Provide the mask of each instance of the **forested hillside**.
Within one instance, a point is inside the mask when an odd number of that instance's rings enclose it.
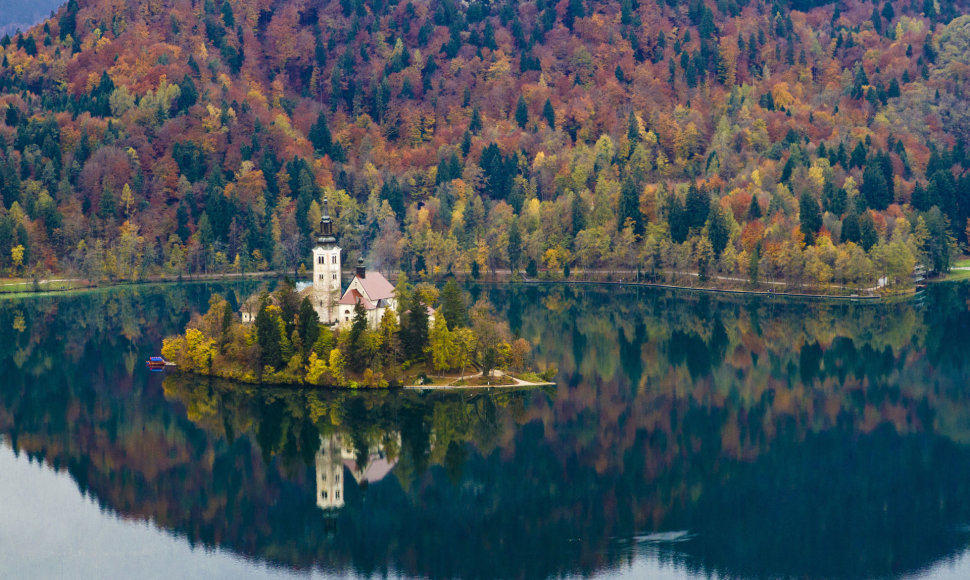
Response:
[[[363,252],[380,268],[430,276],[520,268],[562,276],[564,268],[634,269],[666,279],[685,271],[816,287],[868,288],[885,275],[891,284],[908,284],[915,263],[942,272],[970,229],[970,112],[970,18],[950,0],[875,3],[583,0],[513,2],[309,0],[71,0],[55,17],[24,34],[0,40],[0,269],[9,274],[72,273],[93,279],[143,277],[151,274],[297,267],[305,262],[324,197],[330,197],[347,260]]]

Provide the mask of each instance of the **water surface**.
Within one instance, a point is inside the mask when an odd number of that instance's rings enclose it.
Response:
[[[107,576],[209,577],[316,576],[530,577],[581,576],[783,578],[970,577],[970,403],[967,398],[970,286],[934,286],[923,300],[880,305],[777,301],[616,287],[475,287],[471,293],[491,299],[515,332],[534,342],[537,364],[558,367],[557,388],[520,391],[447,393],[319,391],[257,388],[145,370],[142,361],[218,291],[237,304],[258,286],[256,284],[162,286],[0,301],[0,497],[5,497],[0,527],[0,568],[18,577]]]

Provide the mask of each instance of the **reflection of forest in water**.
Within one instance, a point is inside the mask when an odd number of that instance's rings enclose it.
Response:
[[[254,287],[192,285],[0,302],[0,430],[15,448],[70,472],[79,487],[112,511],[153,521],[192,540],[287,565],[377,573],[387,569],[432,576],[539,576],[594,572],[623,562],[640,549],[634,539],[656,531],[689,530],[693,538],[658,550],[686,568],[744,576],[880,576],[918,569],[962,549],[967,539],[958,531],[970,518],[970,403],[965,399],[970,293],[967,286],[934,286],[923,305],[772,302],[650,290],[589,287],[480,287],[509,318],[511,328],[536,344],[536,357],[560,369],[558,389],[495,394],[262,390],[192,377],[151,375],[140,368],[143,359],[219,290],[238,301]]]

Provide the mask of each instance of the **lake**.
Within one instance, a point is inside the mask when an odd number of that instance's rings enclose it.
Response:
[[[218,292],[237,304],[260,286],[250,283],[147,286],[0,301],[0,571],[14,578],[86,577],[412,577],[905,578],[970,578],[970,285],[935,285],[921,299],[879,304],[782,300],[612,286],[473,286],[470,293],[490,299],[515,333],[533,341],[537,365],[558,367],[557,386],[544,389],[446,392],[263,389],[144,369],[144,360]]]

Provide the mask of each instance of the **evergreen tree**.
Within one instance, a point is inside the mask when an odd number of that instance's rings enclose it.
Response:
[[[586,228],[585,210],[584,209],[585,203],[578,193],[574,193],[571,205],[572,234],[574,235]]]
[[[269,302],[268,297],[264,297],[255,320],[256,335],[260,353],[259,360],[260,368],[270,366],[277,370],[281,369],[283,365],[280,330],[277,317],[269,312]]]
[[[719,258],[726,247],[730,239],[730,226],[725,211],[719,203],[714,203],[711,207],[710,216],[707,224],[708,236],[715,258]]]
[[[636,143],[638,143],[640,139],[640,132],[639,123],[633,111],[631,111],[628,120],[628,128],[627,135],[630,142],[631,153],[635,147]]]
[[[441,315],[445,318],[449,329],[454,330],[459,327],[464,326],[467,322],[467,305],[463,294],[458,284],[452,279],[447,282],[442,290],[440,297],[441,306],[440,311]]]
[[[860,242],[861,247],[868,252],[874,246],[878,243],[879,238],[877,228],[870,212],[864,212],[859,220]]]
[[[851,242],[859,244],[861,240],[860,222],[858,214],[854,213],[850,213],[842,220],[841,235],[841,242],[846,243]]]
[[[355,305],[352,323],[348,336],[346,357],[349,368],[354,372],[359,374],[364,372],[368,365],[370,358],[367,331],[368,322],[367,317],[367,312],[359,300]]]
[[[626,225],[629,219],[632,223],[634,233],[641,236],[644,230],[643,219],[640,207],[638,188],[632,179],[628,178],[623,181],[621,188],[621,194],[618,212],[617,229],[622,230]]]
[[[320,324],[319,317],[312,305],[309,297],[304,297],[301,303],[297,318],[297,329],[303,340],[304,350],[308,352],[311,347],[317,342],[320,332]]]
[[[800,219],[801,229],[807,244],[814,244],[815,237],[822,225],[822,215],[818,203],[812,195],[807,190],[801,194],[799,201]]]
[[[555,130],[556,126],[555,116],[555,112],[551,102],[548,97],[544,105],[542,114],[546,122],[551,130]]]
[[[517,103],[515,114],[516,122],[520,128],[525,128],[528,122],[528,110],[527,105],[523,97],[520,96]]]
[[[482,127],[482,122],[480,114],[478,107],[474,107],[472,113],[470,123],[468,129],[472,134],[476,134],[481,131]]]
[[[328,126],[326,117],[322,111],[318,115],[317,121],[311,126],[308,136],[311,143],[319,155],[330,155],[333,147],[332,136]]]
[[[753,195],[747,211],[747,217],[748,221],[753,221],[762,218],[762,211],[759,203],[756,196]]]
[[[885,210],[892,201],[892,193],[886,179],[883,171],[878,163],[873,162],[868,164],[863,174],[863,179],[859,189],[862,196],[869,207],[878,210]]]
[[[411,295],[409,310],[404,318],[401,333],[401,340],[405,358],[412,361],[419,361],[424,360],[428,337],[429,327],[427,307],[422,301],[419,293],[415,292]]]
[[[685,201],[685,214],[688,228],[702,228],[709,215],[711,202],[708,193],[699,189],[695,183],[691,183],[688,189]]]

